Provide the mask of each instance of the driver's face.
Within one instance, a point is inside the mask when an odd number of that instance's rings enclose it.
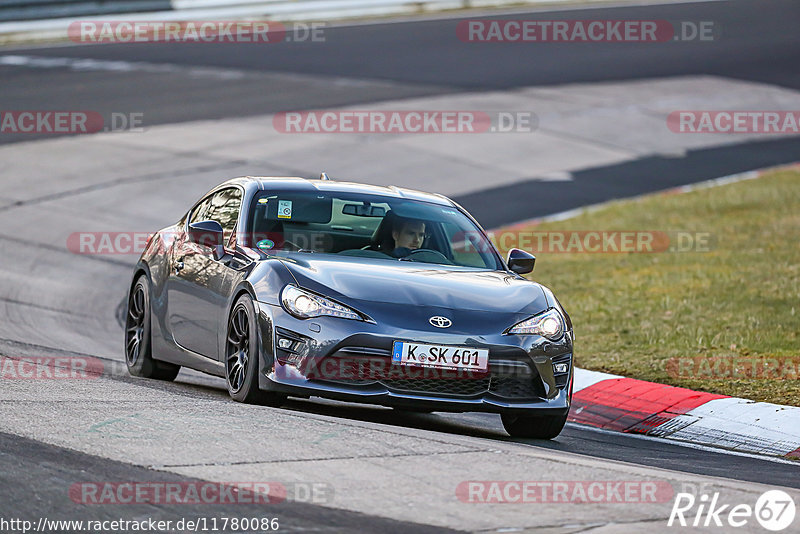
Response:
[[[420,248],[425,237],[425,223],[419,222],[405,223],[401,230],[392,232],[393,240],[394,238],[396,248],[405,247],[413,250]]]

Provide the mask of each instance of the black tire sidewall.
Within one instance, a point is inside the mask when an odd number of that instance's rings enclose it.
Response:
[[[513,414],[502,414],[502,420],[503,426],[512,437],[539,439],[552,439],[558,436],[566,423],[567,415],[560,416],[556,415],[536,416],[529,416]]]
[[[143,273],[136,281],[132,288],[128,301],[128,309],[126,313],[129,314],[131,302],[138,288],[142,288],[144,295],[143,301],[144,315],[142,333],[137,361],[132,365],[128,362],[127,353],[125,355],[125,361],[130,374],[134,376],[159,380],[171,381],[176,378],[180,370],[180,365],[155,360],[153,356],[152,347],[151,324],[152,315],[151,310],[149,278]],[[127,316],[126,314],[125,350],[127,351]]]
[[[141,275],[136,281],[131,291],[128,301],[128,307],[126,317],[125,348],[126,352],[125,357],[126,364],[131,375],[142,377],[149,377],[153,374],[154,366],[151,355],[151,349],[150,322],[151,314],[148,282],[145,275]],[[136,293],[141,286],[144,294],[143,304],[144,310],[143,326],[141,338],[139,344],[139,352],[138,357],[135,363],[131,365],[128,359],[127,350],[127,318],[130,312],[131,304]]]
[[[250,296],[246,294],[239,297],[232,308],[226,323],[226,338],[224,359],[226,386],[231,397],[238,402],[251,403],[256,403],[260,395],[258,384],[258,376],[260,360],[257,324],[254,305]],[[229,380],[227,364],[228,354],[228,345],[227,338],[229,333],[231,320],[242,306],[247,311],[249,337],[248,342],[248,361],[243,384],[239,391],[233,392]]]

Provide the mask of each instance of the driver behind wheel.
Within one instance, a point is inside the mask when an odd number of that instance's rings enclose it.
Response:
[[[422,221],[398,217],[393,222],[391,235],[394,241],[394,248],[390,254],[395,257],[404,257],[421,247],[426,236],[426,224]]]

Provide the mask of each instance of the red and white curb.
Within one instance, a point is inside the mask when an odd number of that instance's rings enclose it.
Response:
[[[703,392],[576,368],[575,373],[573,401],[569,421],[615,431],[640,434],[743,452],[800,459],[800,408],[755,401]]]

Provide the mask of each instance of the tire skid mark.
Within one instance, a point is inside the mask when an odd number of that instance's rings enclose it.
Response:
[[[123,267],[129,269],[133,267],[132,263],[99,255],[77,254],[70,251],[65,247],[62,247],[35,242],[22,238],[4,235],[0,235],[0,240],[7,241],[29,247],[34,247],[51,253],[54,252],[63,254],[67,254],[71,257],[78,257],[88,259],[94,261],[99,261],[108,264]]]
[[[473,448],[471,449],[456,451],[434,451],[422,453],[415,452],[411,453],[405,453],[389,454],[338,456],[319,458],[298,458],[275,460],[260,460],[233,462],[220,462],[188,464],[175,464],[153,465],[147,467],[157,469],[189,468],[194,467],[210,467],[244,465],[257,465],[316,462],[347,460],[357,460],[391,458],[450,455],[461,454],[490,453],[495,449],[481,449]],[[436,441],[427,439],[424,441]]]
[[[27,200],[19,200],[5,206],[0,207],[0,211],[7,212],[12,209],[25,206],[34,205],[106,189],[112,188],[117,186],[156,181],[163,179],[182,177],[192,174],[241,167],[249,162],[237,159],[202,165],[166,172],[158,172],[116,179],[111,181],[88,185]]]
[[[40,310],[62,314],[89,319],[97,319],[98,317],[91,315],[81,313],[74,310],[66,310],[29,302],[27,302],[0,296],[0,302],[21,306],[31,307]]]

